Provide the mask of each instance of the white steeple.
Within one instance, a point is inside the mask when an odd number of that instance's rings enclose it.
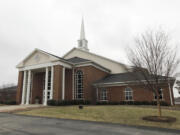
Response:
[[[81,28],[80,35],[80,39],[78,41],[78,48],[86,51],[89,51],[87,44],[88,42],[85,37],[85,33],[84,24],[84,19],[82,18]]]

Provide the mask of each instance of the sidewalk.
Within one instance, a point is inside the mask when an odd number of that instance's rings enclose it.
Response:
[[[37,104],[39,105],[10,105],[0,106],[0,112],[10,112],[8,113],[16,111],[27,110],[36,108],[45,107],[42,105]]]

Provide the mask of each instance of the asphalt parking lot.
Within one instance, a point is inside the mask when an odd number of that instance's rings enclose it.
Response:
[[[129,126],[125,126],[117,124],[111,124],[96,122],[91,122],[75,120],[54,119],[50,118],[33,117],[29,116],[22,116],[13,114],[5,113],[0,113],[0,123],[1,121],[0,128],[0,135],[176,135],[180,134],[180,130],[172,130],[153,128],[133,127]]]

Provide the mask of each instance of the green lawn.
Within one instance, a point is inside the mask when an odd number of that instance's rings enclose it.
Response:
[[[143,115],[144,116],[153,115],[157,115],[157,109],[135,106],[120,106],[116,105],[118,106],[85,106],[83,110],[78,109],[78,106],[55,107],[51,107],[38,109],[31,110],[29,111],[19,112],[16,114],[21,114],[37,116],[50,117],[58,118],[73,119],[83,120],[94,121],[107,122],[114,123],[118,123],[130,125],[137,125],[150,126],[168,128],[176,129],[180,129],[180,111],[163,109],[163,115],[166,116],[172,116],[177,118],[177,121],[174,123],[165,123],[149,122],[142,120]]]

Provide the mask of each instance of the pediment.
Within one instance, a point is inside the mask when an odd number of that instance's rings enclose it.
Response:
[[[58,58],[52,55],[37,49],[36,49],[31,53],[29,53],[31,54],[27,56],[22,62],[17,65],[17,68],[22,67],[30,66],[32,65],[36,65],[40,64],[47,63],[54,61],[59,60]]]

